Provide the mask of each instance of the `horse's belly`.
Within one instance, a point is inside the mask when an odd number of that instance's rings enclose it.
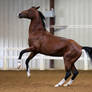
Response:
[[[63,56],[65,51],[66,50],[62,48],[58,49],[48,49],[50,48],[41,50],[40,54],[41,53],[46,55],[55,56]]]

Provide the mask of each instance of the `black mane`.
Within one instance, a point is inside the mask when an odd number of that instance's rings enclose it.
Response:
[[[45,20],[45,16],[41,13],[43,12],[38,11],[41,18],[42,23],[44,28],[46,29]]]

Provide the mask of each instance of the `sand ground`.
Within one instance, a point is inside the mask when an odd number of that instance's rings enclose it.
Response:
[[[78,76],[72,85],[68,87],[61,87],[55,88],[54,85],[60,81],[63,77],[65,73],[65,72],[60,70],[44,71],[38,71],[35,70],[31,71],[31,78],[29,79],[27,78],[26,73],[25,71],[0,71],[0,92],[92,92],[92,71],[79,71],[79,75]]]

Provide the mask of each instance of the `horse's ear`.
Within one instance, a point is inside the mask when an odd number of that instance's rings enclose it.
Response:
[[[35,8],[38,9],[41,7],[39,6],[37,7]]]

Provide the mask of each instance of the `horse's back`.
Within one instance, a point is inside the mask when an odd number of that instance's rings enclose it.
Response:
[[[66,53],[68,52],[66,51],[71,51],[72,54],[72,52],[76,53],[81,54],[81,47],[78,43],[73,40],[62,37],[55,36],[51,34],[47,33],[44,38],[43,40],[43,44],[44,43],[42,47],[44,49],[42,50],[49,54],[58,56],[62,56]]]
[[[62,56],[64,53],[67,47],[68,41],[66,38],[58,37],[48,33],[47,32],[44,36],[43,38],[42,36],[41,47],[40,49],[41,53],[50,55],[55,56]]]

